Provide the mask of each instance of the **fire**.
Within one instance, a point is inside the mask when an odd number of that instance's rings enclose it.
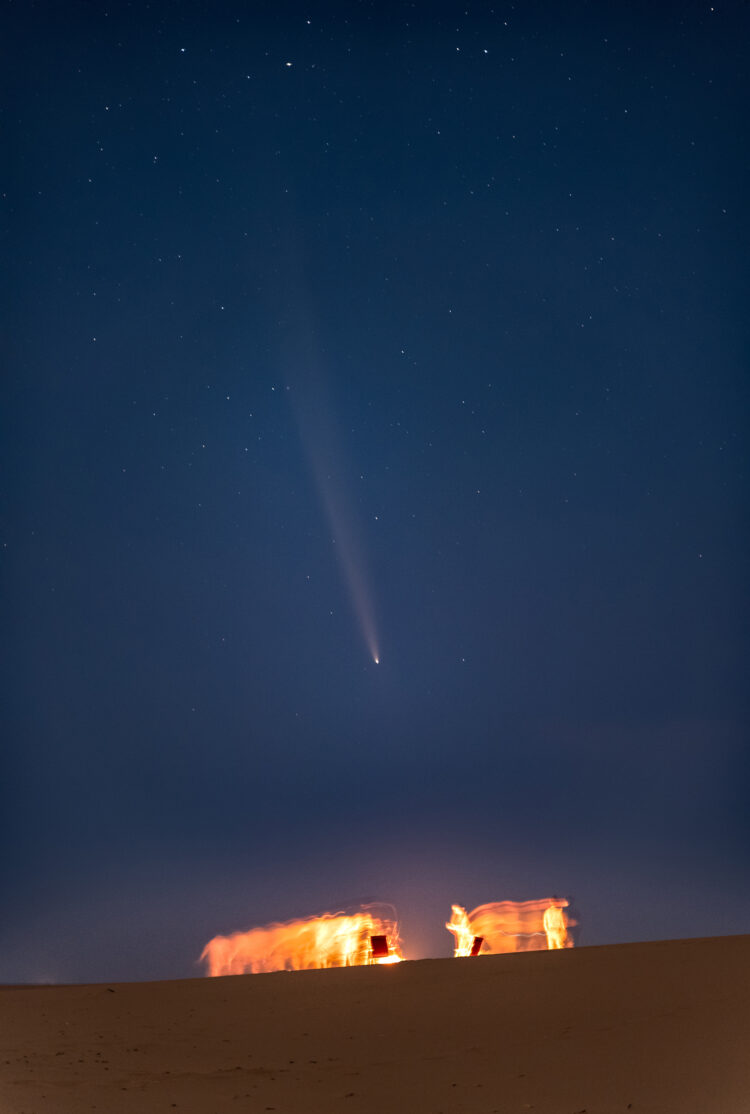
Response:
[[[397,919],[375,911],[373,907],[366,906],[353,913],[326,913],[321,916],[270,924],[227,936],[215,936],[205,946],[200,958],[206,965],[208,975],[213,976],[375,964],[386,965],[400,962],[402,958]]]
[[[568,925],[575,924],[564,911],[569,903],[564,899],[552,898],[535,901],[491,903],[477,907],[469,913],[461,906],[452,905],[452,919],[445,926],[455,937],[454,956],[459,957],[480,954],[502,953],[549,949],[555,950],[574,946],[567,932]]]
[[[562,903],[550,904],[545,910],[543,916],[543,926],[547,940],[548,950],[554,950],[561,949],[572,945],[572,941],[568,940],[566,915],[562,909],[569,904],[566,900]]]
[[[446,928],[453,933],[455,938],[454,957],[470,957],[474,942],[474,933],[471,928],[469,916],[464,908],[453,904],[451,921],[446,923]]]

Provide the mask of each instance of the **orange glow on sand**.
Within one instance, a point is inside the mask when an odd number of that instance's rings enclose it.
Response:
[[[216,976],[376,964],[385,965],[401,962],[402,958],[397,919],[383,914],[383,909],[365,906],[353,913],[326,913],[321,916],[270,924],[227,936],[215,936],[205,946],[200,958],[205,964],[208,976]],[[388,954],[373,958],[372,937],[386,937]]]
[[[461,906],[452,905],[452,918],[445,926],[455,936],[454,957],[470,956],[475,938],[482,938],[479,954],[493,954],[539,950],[555,950],[574,946],[567,932],[568,926],[574,924],[565,911],[569,901],[563,899],[552,898],[535,901],[491,903],[477,907],[469,913]]]

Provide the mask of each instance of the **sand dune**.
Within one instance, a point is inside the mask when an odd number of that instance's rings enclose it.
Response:
[[[750,1110],[750,936],[743,936],[406,963],[392,967],[355,968],[154,983],[0,989],[0,1111],[4,1114],[51,1112],[194,1112],[198,1114],[277,1111],[281,1114],[406,1112],[416,1114],[485,1114],[533,1111],[537,1114],[671,1114],[748,1114]]]

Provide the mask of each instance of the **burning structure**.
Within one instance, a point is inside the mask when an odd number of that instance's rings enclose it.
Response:
[[[354,913],[326,913],[321,916],[270,924],[227,936],[215,936],[205,946],[200,958],[205,964],[209,976],[396,963],[403,959],[395,911],[373,906],[364,906]]]
[[[539,950],[555,950],[574,946],[567,927],[573,924],[565,911],[569,903],[566,899],[551,898],[536,901],[491,903],[477,907],[468,914],[462,906],[452,905],[452,918],[445,926],[455,937],[454,957]]]

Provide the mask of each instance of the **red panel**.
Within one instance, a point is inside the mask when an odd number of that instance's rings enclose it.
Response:
[[[483,942],[483,937],[479,936],[474,938],[470,954],[472,956],[477,956],[480,952]]]
[[[375,935],[370,937],[372,959],[376,959],[387,958],[389,954],[388,939],[386,935]]]

